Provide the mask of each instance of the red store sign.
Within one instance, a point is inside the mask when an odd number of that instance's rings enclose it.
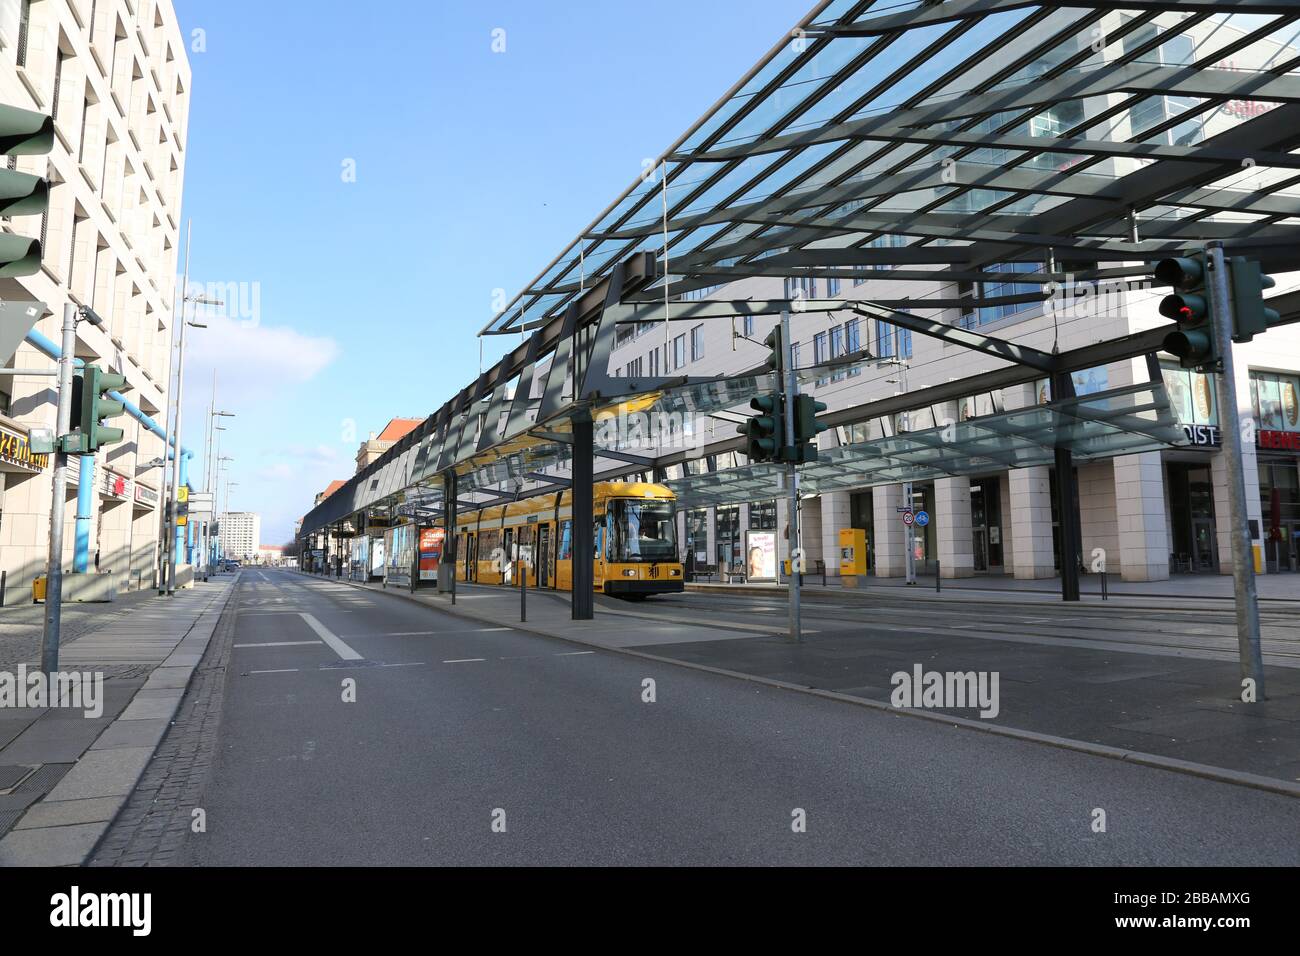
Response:
[[[1261,430],[1258,434],[1258,446],[1264,449],[1300,452],[1300,432],[1295,432],[1271,430]]]

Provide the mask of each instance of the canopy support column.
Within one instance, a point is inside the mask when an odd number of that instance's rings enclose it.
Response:
[[[594,570],[593,525],[588,523],[593,521],[594,427],[588,414],[573,419],[572,476],[572,620],[592,620],[594,616]]]

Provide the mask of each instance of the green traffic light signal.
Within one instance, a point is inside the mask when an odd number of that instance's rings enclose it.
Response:
[[[751,408],[760,413],[740,426],[739,432],[747,436],[747,455],[751,463],[775,461],[784,439],[784,403],[780,393],[772,392],[751,399]]]
[[[1213,368],[1219,364],[1221,358],[1215,332],[1213,310],[1205,289],[1207,274],[1206,263],[1203,253],[1188,257],[1165,258],[1157,264],[1153,273],[1157,283],[1172,286],[1175,292],[1163,298],[1159,307],[1160,314],[1175,321],[1178,327],[1166,336],[1163,343],[1164,350],[1178,357],[1182,367],[1193,369]]]
[[[105,396],[107,392],[120,389],[127,383],[124,375],[107,372],[94,365],[86,365],[74,379],[72,400],[81,434],[80,449],[82,453],[93,453],[103,445],[122,441],[125,435],[122,429],[101,424],[101,420],[119,416],[125,413],[125,403]]]
[[[0,155],[42,155],[51,151],[54,141],[54,123],[50,116],[0,103]],[[0,216],[26,216],[42,214],[48,210],[49,182],[41,177],[0,167]],[[15,235],[0,235],[0,277],[21,277],[35,274],[41,267],[41,247],[39,241]]]

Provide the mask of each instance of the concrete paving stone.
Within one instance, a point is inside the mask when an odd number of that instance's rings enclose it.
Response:
[[[92,746],[92,750],[104,750],[137,747],[154,747],[160,741],[169,724],[169,720],[162,717],[116,721],[96,739]]]
[[[49,827],[30,829],[16,829],[0,840],[0,867],[39,866],[76,866],[81,864],[90,853],[105,828],[103,823],[89,823],[80,825]]]
[[[192,673],[191,669],[187,667],[164,665],[156,669],[150,676],[144,685],[147,690],[168,689],[184,689],[188,683]]]
[[[82,718],[77,720],[64,720],[44,719],[36,721],[21,735],[4,748],[0,756],[7,764],[26,764],[67,763],[75,761],[87,750],[109,723],[108,719],[91,720]]]
[[[113,796],[86,799],[55,801],[46,800],[31,808],[15,828],[17,830],[68,826],[99,822],[107,823],[113,819],[122,802],[122,797]]]
[[[178,690],[171,692],[171,696],[136,699],[121,715],[120,719],[126,721],[161,718],[170,719],[174,713],[181,699],[182,693]]]
[[[58,800],[72,800],[108,796],[124,796],[130,793],[153,752],[153,747],[95,750],[87,752],[50,793],[47,799]]]

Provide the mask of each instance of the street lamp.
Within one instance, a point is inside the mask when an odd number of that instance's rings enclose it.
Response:
[[[174,448],[171,488],[168,504],[164,548],[166,559],[164,566],[165,587],[160,587],[160,595],[174,595],[176,590],[176,564],[179,558],[175,551],[178,545],[176,505],[179,497],[180,475],[182,456],[180,439],[182,428],[183,392],[186,328],[191,325],[201,328],[207,327],[201,323],[192,322],[187,319],[187,306],[191,303],[206,306],[222,306],[222,302],[197,294],[188,294],[188,276],[192,223],[191,219],[187,225],[186,264],[182,283],[181,320],[178,345],[176,384],[174,403],[172,444]]]

